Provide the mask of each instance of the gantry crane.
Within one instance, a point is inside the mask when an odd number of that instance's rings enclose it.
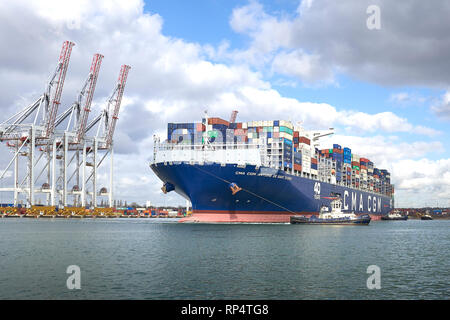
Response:
[[[103,56],[99,54],[94,54],[89,74],[73,104],[58,116],[58,111],[65,78],[72,48],[75,44],[67,40],[63,45],[56,70],[48,83],[43,95],[31,105],[0,124],[0,142],[5,141],[7,146],[13,153],[13,157],[5,168],[0,174],[1,185],[0,192],[14,192],[14,205],[17,206],[19,194],[26,194],[26,204],[30,206],[35,205],[35,193],[46,193],[48,205],[68,205],[67,196],[72,193],[76,205],[86,205],[86,196],[92,195],[92,205],[96,207],[97,183],[97,169],[105,157],[99,161],[97,154],[98,149],[107,151],[111,156],[110,181],[110,189],[108,194],[103,187],[98,194],[108,195],[112,207],[113,171],[112,150],[114,129],[116,124],[128,72],[129,66],[122,66],[118,82],[111,97],[99,117],[105,123],[103,136],[91,136],[86,133],[94,126],[88,123],[92,100]],[[22,172],[19,167],[19,159],[22,155],[26,160],[27,171],[22,180],[19,179]],[[9,169],[14,162],[14,168],[12,176],[13,187],[3,188],[3,184],[10,179]],[[47,174],[41,188],[34,187],[46,170]],[[86,184],[93,176],[93,188],[91,192],[87,191]],[[91,176],[86,180],[86,169],[90,165],[93,169]],[[69,191],[68,184],[73,177],[77,177],[73,187]],[[47,158],[46,164],[39,163],[42,158]],[[35,170],[41,170],[36,176]],[[83,156],[80,162],[80,152]],[[28,187],[24,186],[28,180]],[[63,123],[68,119],[67,124]]]
[[[89,73],[76,99],[72,105],[56,119],[55,126],[58,127],[69,117],[65,130],[57,133],[55,138],[57,139],[56,152],[59,164],[59,175],[56,180],[56,191],[61,197],[60,205],[67,206],[67,197],[69,193],[75,194],[74,203],[79,205],[80,191],[80,153],[85,136],[87,122],[102,60],[104,56],[98,53],[93,56]],[[69,178],[69,167],[75,159],[75,167],[71,176]],[[71,190],[68,188],[68,184],[75,175],[76,180]]]
[[[129,71],[131,67],[127,65],[122,65],[120,70],[118,79],[112,93],[108,99],[106,104],[101,113],[87,125],[86,132],[88,132],[98,124],[95,137],[93,139],[93,143],[89,149],[87,156],[91,155],[92,159],[92,169],[89,176],[85,182],[87,183],[92,178],[93,190],[97,190],[97,176],[98,168],[103,162],[106,156],[110,155],[110,181],[109,190],[104,187],[100,189],[99,195],[104,195],[109,197],[109,203],[112,207],[113,195],[113,137],[119,113],[123,95]],[[99,160],[97,152],[100,150],[104,151],[103,157]],[[97,192],[92,193],[94,203],[96,200]]]
[[[19,193],[25,193],[27,196],[27,205],[34,205],[35,187],[35,170],[40,160],[43,156],[44,152],[35,147],[47,144],[51,142],[55,124],[55,120],[60,103],[61,96],[72,50],[74,43],[66,40],[63,44],[56,69],[48,82],[43,94],[32,104],[0,124],[0,142],[8,139],[7,147],[12,151],[14,155],[0,176],[0,179],[3,179],[10,166],[14,163],[13,182],[13,188],[0,188],[0,191],[14,192],[14,204],[17,205]],[[25,156],[27,161],[26,167],[27,172],[21,183],[19,183],[19,156]],[[41,152],[36,162],[35,160],[35,154]],[[28,187],[24,186],[28,180]],[[42,120],[38,121],[41,115]]]

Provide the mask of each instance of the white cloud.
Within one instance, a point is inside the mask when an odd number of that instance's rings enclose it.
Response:
[[[312,53],[325,63],[321,66],[328,69],[323,80],[328,79],[328,75],[337,69],[349,75],[353,78],[383,85],[420,85],[440,87],[449,85],[449,73],[448,50],[450,43],[446,33],[450,26],[447,18],[450,12],[450,8],[445,0],[435,1],[433,6],[426,6],[423,1],[415,0],[406,3],[393,1],[381,0],[377,1],[381,9],[382,26],[380,30],[373,31],[366,28],[367,7],[374,2],[370,0],[340,2],[332,0],[300,1],[295,17],[276,13],[268,13],[260,3],[255,1],[234,10],[230,23],[234,30],[249,36],[252,42],[248,48],[234,53],[241,59],[247,58],[250,63],[271,63],[273,58],[279,50],[284,51],[300,50]],[[424,21],[420,25],[416,21]]]
[[[334,83],[334,77],[333,73],[319,55],[311,54],[307,54],[301,50],[296,50],[288,53],[282,52],[276,55],[272,64],[272,70],[280,74],[288,75],[296,77],[306,84],[327,83]]]
[[[414,160],[410,159],[404,159],[393,164],[392,180],[396,182],[396,192],[401,200],[399,205],[404,206],[434,206],[438,205],[443,206],[450,206],[450,159],[433,160],[425,159]]]
[[[392,94],[390,98],[391,101],[396,102],[403,102],[409,100],[410,97],[408,93],[403,92],[399,92],[401,93]]]
[[[435,206],[437,201],[443,206],[450,206],[450,159],[432,160],[424,158],[428,154],[438,155],[443,153],[444,149],[441,142],[437,141],[429,142],[419,141],[411,143],[402,142],[395,136],[388,137],[382,136],[368,137],[337,135],[321,139],[321,148],[331,148],[333,143],[337,143],[344,147],[348,147],[352,149],[352,153],[354,153],[371,160],[377,168],[386,169],[391,173],[391,180],[395,187],[396,206],[409,207],[419,207],[429,205]]]
[[[442,97],[440,101],[436,104],[431,107],[431,109],[438,117],[443,119],[446,120],[450,120],[450,91],[447,91]]]
[[[116,187],[115,194],[128,202],[134,201],[174,199],[160,197],[160,182],[147,166],[152,154],[152,134],[165,133],[167,122],[182,122],[199,121],[207,108],[211,114],[227,118],[237,107],[240,120],[271,119],[302,120],[309,128],[320,129],[340,125],[365,133],[400,132],[417,129],[423,134],[432,135],[432,129],[412,125],[408,120],[387,112],[371,114],[342,110],[325,103],[302,102],[283,96],[264,80],[262,74],[239,62],[248,61],[256,63],[268,53],[270,62],[275,57],[274,67],[287,74],[292,65],[292,74],[312,83],[332,79],[332,74],[322,67],[320,58],[314,54],[273,52],[278,48],[290,44],[291,20],[267,16],[257,1],[233,12],[232,23],[234,30],[253,35],[251,49],[227,53],[227,42],[223,42],[217,49],[209,45],[205,46],[162,35],[163,18],[156,14],[143,13],[143,1],[86,1],[73,8],[64,2],[52,1],[23,1],[5,1],[0,3],[0,37],[4,43],[11,43],[8,49],[0,51],[0,58],[5,63],[0,66],[0,102],[3,119],[21,105],[25,106],[22,97],[37,97],[54,67],[62,41],[69,39],[75,42],[64,89],[61,110],[70,105],[87,74],[92,54],[99,52],[105,55],[97,84],[94,100],[97,113],[114,86],[120,66],[125,63],[131,66],[115,137]],[[423,155],[430,146],[441,150],[441,144],[433,143],[400,144],[408,150]],[[208,61],[205,56],[218,58],[227,54],[238,58],[227,64]],[[69,23],[74,19],[79,19],[79,29]],[[399,159],[393,149],[387,153],[394,159]],[[11,17],[23,17],[21,25]],[[310,10],[317,4],[310,2]]]
[[[386,169],[393,169],[392,164],[397,161],[405,159],[416,159],[424,156],[430,153],[438,154],[443,152],[444,150],[442,143],[438,141],[427,142],[425,141],[418,141],[410,143],[402,142],[398,137],[394,136],[387,137],[379,135],[375,136],[361,136],[337,134],[321,139],[321,146],[326,148],[332,147],[332,144],[336,143],[341,144],[342,147],[348,147],[352,149],[352,153],[368,158],[374,162],[376,166],[382,167]]]
[[[414,93],[402,92],[397,92],[399,93],[394,93],[390,95],[389,100],[394,106],[399,106],[403,107],[412,106],[422,106],[427,100],[426,98],[420,95]]]

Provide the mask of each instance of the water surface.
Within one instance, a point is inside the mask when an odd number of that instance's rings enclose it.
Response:
[[[306,299],[450,299],[450,220],[423,221],[419,220],[371,222],[370,226],[317,226],[278,224],[181,224],[169,219],[9,219],[0,219],[0,299]],[[81,290],[69,290],[66,285],[68,265],[78,265],[81,270]],[[381,270],[381,289],[369,290],[366,285],[368,265],[378,265]]]

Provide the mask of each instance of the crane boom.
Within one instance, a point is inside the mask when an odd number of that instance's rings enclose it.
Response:
[[[122,65],[117,83],[112,95],[108,101],[107,109],[106,109],[110,119],[108,119],[108,125],[105,138],[106,142],[106,146],[108,149],[111,145],[118,116],[120,108],[122,98],[129,70],[131,67],[127,65]],[[113,113],[110,112],[113,107]]]
[[[230,120],[230,123],[235,123],[238,111],[237,110],[235,110],[233,111],[232,112]]]
[[[44,133],[44,137],[47,138],[53,133],[55,125],[55,121],[58,109],[60,103],[61,95],[68,66],[72,49],[74,43],[66,40],[63,44],[59,59],[59,62],[56,70],[49,84],[47,91],[48,104],[46,106],[44,121],[45,128]],[[53,95],[51,95],[52,88],[53,90],[54,88]]]
[[[101,64],[102,60],[104,56],[96,53],[93,58],[88,79],[82,91],[88,90],[81,95],[82,99],[84,96],[84,101],[79,101],[80,114],[78,118],[75,142],[78,143],[84,138],[86,126],[90,111],[91,104]]]

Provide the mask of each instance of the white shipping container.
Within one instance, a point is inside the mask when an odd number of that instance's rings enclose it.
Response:
[[[242,127],[243,129],[247,129],[247,122],[243,122],[245,123],[242,123]]]
[[[294,127],[290,121],[289,120],[286,124],[286,127],[293,130],[294,128]]]
[[[279,127],[274,127],[273,132],[279,132]]]

